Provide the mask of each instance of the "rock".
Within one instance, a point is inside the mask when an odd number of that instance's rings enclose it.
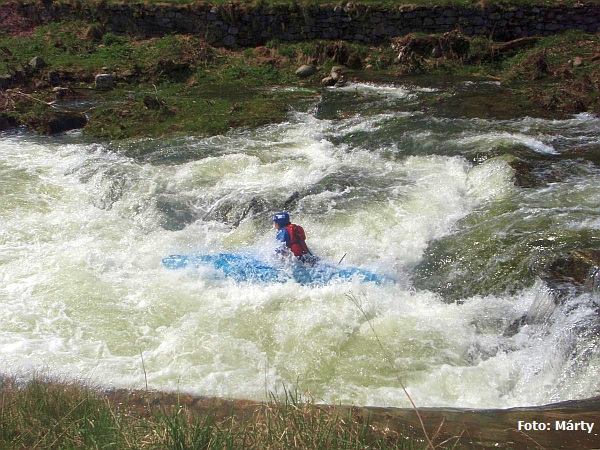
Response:
[[[333,86],[336,84],[337,80],[336,80],[331,76],[329,76],[322,79],[321,84],[325,86]]]
[[[421,419],[426,430],[436,430],[436,442],[446,441],[455,443],[457,447],[480,448],[532,448],[532,438],[538,444],[537,448],[556,449],[597,448],[598,437],[596,431],[600,398],[596,397],[591,399],[573,400],[548,405],[502,409],[432,408],[422,408],[418,417],[413,408],[381,407],[363,407],[336,405],[308,405],[316,411],[335,417],[346,417],[350,423],[368,423],[373,431],[381,430],[385,439],[394,444],[393,436],[407,437],[407,430],[415,430],[410,439],[423,439]],[[123,409],[138,417],[148,417],[148,404],[159,405],[168,414],[181,409],[182,405],[194,415],[204,417],[209,411],[211,419],[218,423],[235,420],[245,423],[250,420],[256,420],[257,413],[265,405],[257,401],[209,397],[197,397],[180,393],[149,392],[144,390],[134,391],[127,389],[110,389],[102,392],[112,404],[123,405]],[[558,432],[536,431],[524,433],[514,426],[519,423],[551,423],[553,428],[555,423],[575,423],[576,420],[595,424],[593,432],[581,431]],[[473,444],[474,436],[477,440],[477,447]],[[318,417],[316,413],[309,412],[314,417]]]
[[[235,46],[237,39],[235,35],[229,34],[223,38],[223,45],[226,47],[231,47]]]
[[[68,88],[60,87],[55,87],[52,91],[55,95],[57,99],[62,99],[66,97],[69,93],[69,89]]]
[[[334,66],[331,71],[330,76],[336,83],[340,81],[342,78],[342,68],[338,66]]]
[[[435,45],[431,53],[431,57],[436,58],[436,59],[442,57],[443,53],[441,48],[439,44]]]
[[[584,61],[582,57],[575,57],[572,62],[572,66],[575,67],[579,67],[584,65]]]
[[[586,292],[590,292],[600,288],[600,250],[596,249],[590,249],[588,250],[579,250],[571,252],[564,257],[555,260],[547,266],[544,272],[544,278],[552,285],[559,285],[565,283],[569,283]]]
[[[317,72],[317,68],[313,65],[303,65],[297,69],[295,73],[296,76],[300,78],[307,78],[313,75]]]
[[[35,56],[31,59],[29,63],[29,66],[35,70],[39,70],[47,66],[47,63],[40,57]]]
[[[137,75],[135,71],[129,69],[125,69],[121,74],[119,78],[128,83],[129,83],[133,81]]]
[[[50,71],[48,75],[48,80],[51,85],[54,86],[60,85],[61,83],[59,75],[57,71]]]
[[[327,77],[322,79],[321,84],[325,86],[333,86],[342,81],[342,73],[343,67],[339,66],[333,66],[331,70],[330,75]]]
[[[98,74],[95,78],[95,85],[96,89],[103,90],[112,89],[114,86],[114,79],[112,75],[108,74]]]
[[[5,89],[9,88],[12,84],[13,80],[12,76],[8,74],[3,74],[1,75],[0,76],[0,89]]]

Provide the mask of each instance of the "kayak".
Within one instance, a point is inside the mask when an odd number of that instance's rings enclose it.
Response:
[[[174,270],[192,267],[193,268],[209,267],[214,269],[221,275],[239,282],[264,283],[282,283],[293,280],[303,285],[325,285],[331,283],[357,279],[361,282],[372,282],[379,284],[390,280],[373,272],[364,269],[353,267],[344,267],[319,260],[311,265],[293,261],[289,264],[272,265],[246,254],[228,253],[218,253],[220,254],[194,255],[173,255],[163,258],[162,263],[168,269]]]

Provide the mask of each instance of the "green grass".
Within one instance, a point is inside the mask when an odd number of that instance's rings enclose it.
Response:
[[[222,134],[232,127],[260,125],[284,120],[291,102],[311,94],[307,90],[283,93],[276,88],[285,85],[297,85],[298,81],[293,73],[294,67],[266,57],[255,55],[252,49],[242,52],[232,52],[211,47],[201,39],[193,36],[173,35],[158,39],[136,40],[107,33],[99,44],[89,37],[90,25],[76,21],[65,23],[45,25],[35,30],[31,37],[0,37],[0,48],[8,57],[0,60],[0,73],[16,73],[27,69],[27,62],[35,56],[43,58],[49,65],[38,73],[33,74],[34,79],[44,81],[50,71],[58,71],[75,92],[99,104],[88,112],[92,119],[84,131],[91,136],[113,138],[148,137],[179,133],[199,135]],[[99,73],[111,73],[117,77],[117,88],[107,92],[98,92],[93,89],[94,76]],[[31,120],[40,115],[41,103],[27,105],[21,98],[18,107],[23,115],[28,115],[27,110],[32,110]],[[45,102],[53,100],[50,89],[38,89],[31,95]],[[161,107],[149,108],[143,101],[150,96]]]
[[[340,415],[333,409],[316,407],[312,402],[303,401],[297,393],[286,390],[282,398],[271,397],[270,401],[237,410],[220,407],[196,408],[179,401],[179,396],[174,403],[156,400],[151,393],[132,393],[128,396],[110,394],[78,384],[36,378],[24,383],[18,383],[13,379],[0,377],[0,448],[7,450],[16,449],[163,449],[285,449],[294,448],[340,450],[379,449],[421,449],[414,436],[391,434],[370,426],[369,422],[349,414]]]

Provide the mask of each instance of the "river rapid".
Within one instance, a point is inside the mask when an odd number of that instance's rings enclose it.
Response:
[[[360,82],[324,91],[318,99],[299,105],[287,122],[208,138],[186,137],[120,142],[93,142],[77,133],[42,138],[20,130],[0,136],[0,371],[23,379],[37,374],[79,380],[103,387],[158,389],[210,396],[264,400],[289,388],[320,402],[393,407],[410,407],[399,377],[418,406],[494,408],[545,404],[600,395],[599,290],[568,290],[559,297],[539,274],[546,265],[570,250],[600,247],[600,118],[585,114],[557,118],[520,112],[501,103],[506,93],[497,83],[481,82],[374,85]],[[353,279],[317,286],[286,283],[238,283],[207,267],[168,270],[160,262],[165,255],[241,252],[269,262],[274,256],[273,212],[285,209],[304,227],[311,251],[329,262],[368,269],[394,281],[380,284]],[[527,167],[525,179],[514,167]]]

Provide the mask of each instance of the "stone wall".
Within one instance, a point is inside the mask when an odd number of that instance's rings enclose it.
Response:
[[[212,45],[230,47],[248,47],[262,45],[271,40],[294,42],[313,39],[331,39],[372,44],[379,44],[392,38],[414,32],[425,33],[441,33],[458,30],[467,35],[481,35],[490,36],[497,40],[509,40],[522,37],[551,35],[573,28],[596,33],[600,28],[600,5],[493,7],[484,9],[445,6],[423,7],[404,6],[383,8],[347,3],[343,6],[302,6],[297,4],[281,6],[249,6],[237,3],[215,6],[205,3],[185,5],[157,5],[137,3],[112,4],[100,2],[94,4],[68,3],[54,3],[47,1],[43,3],[18,3],[19,12],[37,24],[74,18],[99,23],[109,32],[134,34],[141,37],[160,36],[172,33],[190,33],[202,36]]]

